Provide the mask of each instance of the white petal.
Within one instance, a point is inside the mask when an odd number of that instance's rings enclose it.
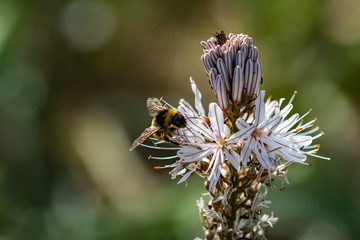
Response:
[[[270,101],[268,99],[265,105],[265,118],[268,119],[270,118],[273,113],[274,113],[275,109],[278,109],[277,105],[278,107],[278,104],[279,106],[278,101]]]
[[[246,127],[248,128],[243,128],[239,131],[234,134],[228,139],[228,143],[237,143],[241,140],[239,139],[244,139],[250,136],[253,131],[254,131],[255,127],[253,124],[252,126]]]
[[[224,127],[224,118],[223,113],[220,107],[215,103],[210,103],[209,108],[209,117],[213,131],[219,139],[220,138],[225,138]]]
[[[192,118],[188,118],[187,121],[188,127],[190,127],[195,130],[201,133],[205,138],[213,140],[216,139],[216,135],[206,126],[201,122],[200,122],[196,119]]]
[[[197,113],[195,111],[189,103],[183,99],[180,99],[180,106],[178,107],[178,111],[185,117],[187,118],[192,117],[197,117]]]
[[[212,160],[210,161],[214,164],[213,165],[209,178],[210,178],[210,181],[209,192],[212,192],[214,189],[218,181],[221,171],[223,160],[224,157],[222,151],[218,149],[214,154]]]
[[[240,117],[240,118],[237,119],[235,123],[239,130],[241,130],[245,128],[249,128],[250,126],[245,120]]]
[[[240,155],[232,150],[224,149],[225,154],[227,158],[233,167],[238,171],[239,171],[240,167]]]
[[[195,161],[200,160],[205,157],[209,155],[214,152],[215,148],[201,149],[190,146],[186,146],[177,152],[177,156],[180,158],[182,158],[184,162],[191,162]]]
[[[191,175],[194,171],[193,169],[192,171],[188,171],[178,182],[177,184],[179,184],[187,180]]]
[[[312,137],[311,136],[299,135],[294,135],[296,136],[292,136],[285,138],[291,142],[291,147],[299,149],[302,148],[306,147],[310,145],[311,145],[312,141]]]
[[[262,166],[267,169],[269,168],[270,163],[269,159],[266,155],[266,150],[264,149],[263,148],[259,142],[255,148],[254,147],[254,152],[256,156],[256,157]],[[260,152],[261,150],[261,154]],[[265,155],[264,153],[265,151]]]
[[[200,114],[204,116],[205,114],[205,112],[201,102],[202,95],[201,94],[195,83],[195,81],[191,78],[193,77],[190,77],[190,81],[192,89],[195,95],[195,107],[199,112]]]
[[[281,117],[279,113],[276,113],[272,118],[265,122],[262,122],[265,124],[260,124],[259,128],[260,127],[262,127],[266,126],[265,128],[270,132],[274,132],[276,128],[280,126],[282,122],[283,118]]]
[[[291,111],[293,107],[293,105],[291,104],[286,105],[280,112],[280,114],[283,118],[287,118],[286,117]]]
[[[286,133],[289,129],[293,127],[294,123],[295,125],[299,116],[299,114],[295,113],[297,114],[292,115],[289,119],[285,120],[278,129],[276,129],[277,132],[282,133]]]
[[[263,136],[262,138],[263,142],[269,146],[270,150],[276,149],[275,153],[281,156],[284,160],[302,163],[306,160],[306,155],[300,151],[291,147],[291,143],[290,141],[286,139],[273,136],[269,137],[267,136]]]
[[[242,164],[245,166],[247,166],[247,163],[249,160],[250,155],[252,150],[254,149],[256,141],[255,140],[253,137],[250,137],[246,142],[241,152],[241,156]]]
[[[259,96],[257,97],[255,105],[255,123],[254,121],[255,126],[256,126],[260,125],[258,124],[264,121],[265,117],[265,106],[264,102],[265,90],[261,91]]]

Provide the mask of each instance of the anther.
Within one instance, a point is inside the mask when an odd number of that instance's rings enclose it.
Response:
[[[311,168],[312,166],[312,165],[309,161],[308,164]]]
[[[325,134],[325,132],[321,131],[322,136],[326,135]]]
[[[155,170],[159,170],[163,168],[160,166],[155,166],[154,168]]]
[[[294,92],[294,95],[298,94],[297,93],[296,89]]]
[[[299,128],[297,129],[292,133],[297,133],[302,130],[303,130],[303,128]]]
[[[152,155],[150,155],[149,154],[148,159],[151,159]]]

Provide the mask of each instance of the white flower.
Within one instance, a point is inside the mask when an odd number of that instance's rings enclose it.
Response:
[[[255,113],[249,117],[247,121],[241,118],[237,119],[236,124],[239,129],[249,129],[253,128],[251,135],[247,140],[241,152],[242,163],[246,166],[252,153],[254,154],[262,166],[268,169],[272,167],[277,169],[276,164],[279,156],[286,161],[292,162],[305,163],[308,154],[319,158],[328,159],[327,158],[315,155],[319,147],[318,145],[311,145],[313,140],[321,136],[322,134],[317,135],[313,137],[309,135],[318,130],[318,127],[306,132],[302,132],[306,129],[312,127],[316,119],[303,125],[302,120],[310,111],[301,117],[297,113],[288,118],[286,118],[293,107],[292,102],[294,98],[295,94],[284,108],[280,110],[281,105],[284,99],[277,101],[270,101],[264,102],[265,91],[261,91],[255,103]],[[297,124],[297,127],[293,127]]]
[[[256,195],[252,204],[251,209],[252,213],[254,213],[257,209],[262,207],[265,208],[269,208],[269,206],[267,205],[271,204],[271,201],[269,200],[264,200],[267,194],[266,190],[265,192],[260,192],[256,193]]]
[[[180,103],[179,111],[184,115],[187,120],[187,128],[186,128],[179,132],[179,136],[182,140],[182,148],[177,152],[177,156],[182,159],[183,164],[198,161],[204,161],[208,163],[208,168],[206,172],[210,171],[209,177],[210,181],[209,191],[212,191],[215,187],[218,180],[225,161],[229,161],[232,166],[238,171],[240,167],[240,155],[235,151],[240,145],[242,139],[248,136],[251,132],[252,128],[242,130],[231,135],[230,130],[224,122],[224,117],[223,112],[217,103],[210,103],[208,117],[210,124],[208,124],[205,116],[200,116],[205,114],[201,102],[201,95],[193,80],[191,79],[192,86],[196,97],[195,100],[195,105],[199,113],[196,112],[186,101],[182,100]]]
[[[266,214],[263,215],[259,221],[258,224],[260,226],[263,228],[269,227],[267,226],[273,227],[274,224],[278,222],[279,218],[278,217],[274,217],[273,213],[272,211],[271,216],[270,216]]]

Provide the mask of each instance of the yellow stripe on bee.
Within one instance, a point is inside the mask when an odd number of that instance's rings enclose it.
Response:
[[[164,120],[164,126],[167,128],[169,128],[172,120],[174,118],[175,114],[177,114],[178,111],[174,109],[169,109]]]

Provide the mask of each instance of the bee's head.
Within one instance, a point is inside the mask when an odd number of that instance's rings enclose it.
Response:
[[[184,117],[184,116],[179,113],[175,115],[173,119],[172,124],[178,127],[178,128],[182,128],[186,126],[186,121]]]

